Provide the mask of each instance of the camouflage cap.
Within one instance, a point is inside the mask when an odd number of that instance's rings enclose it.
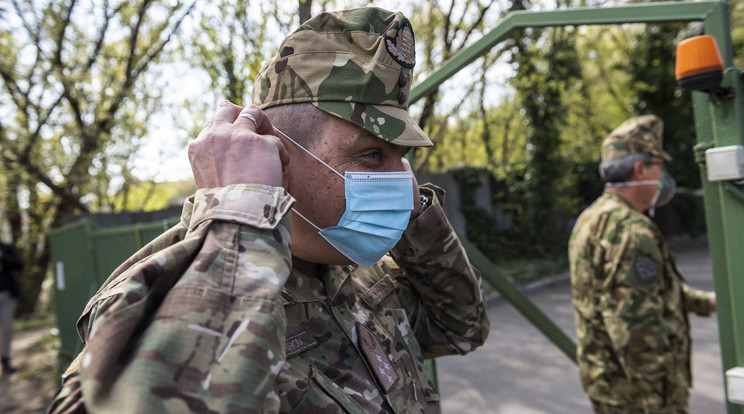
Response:
[[[672,161],[671,156],[662,149],[663,140],[662,136],[663,128],[663,122],[657,115],[643,115],[626,120],[606,137],[602,144],[601,162],[606,162],[620,158],[635,153],[647,152],[652,155],[660,157],[667,161]]]
[[[319,14],[305,22],[281,44],[278,54],[263,66],[254,84],[252,102],[263,109],[280,105],[310,102],[322,110],[361,127],[373,135],[395,144],[405,146],[432,146],[431,142],[408,112],[412,72],[415,62],[414,34],[409,20],[399,12],[390,12],[378,8],[368,7]]]

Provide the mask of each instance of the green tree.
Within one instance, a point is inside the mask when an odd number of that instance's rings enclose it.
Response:
[[[0,171],[3,191],[0,208],[7,214],[0,218],[15,244],[20,247],[27,265],[21,283],[22,295],[18,311],[25,315],[33,310],[47,267],[50,252],[45,237],[64,215],[111,207],[115,177],[123,177],[118,186],[131,184],[131,157],[147,134],[150,118],[160,107],[158,77],[152,76],[173,37],[194,5],[176,1],[86,2],[64,1],[15,2],[0,11],[0,148]]]
[[[263,10],[267,3],[242,0],[231,1],[223,0],[197,10],[193,17],[198,21],[198,26],[191,39],[184,41],[188,44],[185,51],[192,65],[207,72],[210,80],[210,89],[220,94],[222,98],[241,106],[248,104],[253,80],[260,69],[264,59],[272,51],[263,49],[267,35],[266,30],[269,14]]]
[[[209,80],[209,92],[204,99],[183,103],[189,110],[189,118],[181,122],[190,130],[189,137],[196,136],[218,101],[225,99],[242,106],[250,104],[253,82],[265,61],[275,53],[282,38],[312,16],[313,0],[298,0],[297,9],[283,8],[281,3],[270,1],[222,0],[203,8],[198,8],[192,15],[195,29],[184,36],[180,50],[192,68],[206,73]],[[320,8],[329,7],[329,2],[321,2]]]
[[[125,195],[124,191],[120,192],[114,197],[116,211],[151,211],[164,209],[170,207],[181,206],[185,198],[193,194],[196,190],[196,183],[192,180],[184,180],[184,181],[161,183],[151,182],[139,182],[128,187]]]
[[[601,141],[610,131],[630,114],[635,99],[628,87],[631,78],[617,66],[626,61],[624,41],[637,32],[640,26],[620,27],[598,27],[531,29],[522,31],[480,61],[480,79],[464,92],[470,94],[469,110],[461,117],[450,119],[445,133],[447,141],[437,141],[437,146],[426,154],[429,168],[435,172],[467,165],[488,168],[496,181],[494,194],[509,191],[520,196],[520,202],[495,195],[496,202],[509,206],[508,211],[516,221],[513,244],[524,242],[523,247],[536,255],[559,249],[566,234],[564,223],[575,217],[583,206],[595,198],[601,190],[597,169]],[[498,101],[487,103],[487,71],[501,56],[509,56],[516,74],[508,81],[512,89]],[[523,10],[534,6],[526,2],[514,2],[509,11]]]
[[[561,227],[557,226],[556,189],[564,168],[564,161],[560,152],[563,128],[565,124],[563,98],[567,89],[571,89],[583,76],[576,45],[576,29],[572,27],[557,27],[543,30],[531,29],[519,31],[509,43],[513,46],[512,62],[516,65],[516,74],[512,82],[521,107],[525,112],[525,120],[530,127],[527,137],[527,169],[525,175],[526,194],[526,214],[521,218],[522,228],[527,239],[535,248],[537,255],[549,252],[560,246],[559,240]],[[526,9],[528,3],[514,1],[512,10]]]
[[[694,195],[694,191],[700,188],[700,176],[698,167],[695,162],[693,147],[696,141],[693,111],[690,93],[685,93],[680,89],[674,76],[676,47],[681,39],[700,33],[690,29],[696,27],[680,23],[648,25],[635,35],[625,47],[628,58],[621,68],[631,76],[629,87],[635,99],[632,105],[632,115],[651,114],[658,115],[664,122],[664,148],[675,160],[666,167],[678,183],[678,194],[667,209],[660,210],[659,219],[663,218],[664,214],[679,214],[685,226],[682,231],[694,235],[705,231],[701,199]]]
[[[445,5],[435,2],[420,2],[411,6],[413,11],[410,16],[416,35],[417,51],[422,51],[423,56],[418,55],[414,81],[424,78],[476,39],[480,38],[486,29],[484,24],[490,11],[499,3],[493,0],[465,0],[460,2],[452,1]],[[442,141],[458,135],[452,132],[453,124],[449,122],[454,114],[461,108],[470,93],[476,90],[475,85],[469,84],[463,98],[455,103],[447,106],[446,113],[437,114],[434,109],[442,103],[438,88],[422,99],[418,120],[419,125],[438,147]],[[437,170],[439,166],[430,164],[433,159],[431,151],[417,151],[414,167],[417,172],[428,172]]]
[[[740,0],[733,0],[730,2],[731,18],[732,38],[734,49],[734,63],[736,67],[744,69],[744,1]]]

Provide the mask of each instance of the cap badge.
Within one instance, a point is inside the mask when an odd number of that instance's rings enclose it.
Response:
[[[413,31],[409,21],[405,20],[396,32],[395,37],[385,36],[386,47],[393,59],[402,66],[408,68],[413,68],[415,65],[415,44]]]

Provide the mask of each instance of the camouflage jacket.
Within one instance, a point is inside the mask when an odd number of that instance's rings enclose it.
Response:
[[[438,398],[423,359],[470,351],[484,342],[490,328],[478,275],[472,268],[432,189],[421,189],[434,197],[434,203],[412,222],[393,251],[373,267],[323,266],[319,274],[308,274],[291,263],[289,213],[293,199],[281,188],[252,185],[237,185],[223,188],[201,190],[185,205],[181,223],[169,230],[121,265],[90,301],[79,320],[77,329],[86,346],[64,375],[62,387],[50,405],[49,412],[214,412],[300,412],[405,413],[438,411]]]
[[[661,232],[649,218],[633,209],[628,202],[616,194],[605,193],[580,215],[569,241],[569,255],[578,342],[577,354],[583,387],[590,399],[604,404],[656,412],[677,412],[677,408],[687,408],[688,389],[691,385],[690,362],[690,338],[687,311],[706,315],[710,313],[708,293],[689,288],[676,265],[675,257],[667,250]]]

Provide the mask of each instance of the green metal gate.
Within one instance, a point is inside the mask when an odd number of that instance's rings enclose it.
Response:
[[[116,228],[99,230],[87,219],[52,231],[49,236],[51,264],[54,275],[55,289],[55,303],[57,315],[57,323],[61,345],[60,353],[62,357],[71,358],[78,354],[82,347],[82,343],[77,335],[76,322],[90,298],[116,268],[138,250],[179,221],[175,218],[149,223]]]
[[[639,23],[688,22],[696,21],[703,22],[705,33],[714,37],[720,50],[725,68],[721,86],[728,92],[717,97],[698,91],[692,92],[697,137],[696,156],[702,177],[710,253],[717,299],[717,313],[723,370],[728,373],[724,378],[726,385],[727,413],[744,413],[744,368],[744,301],[734,299],[744,297],[744,254],[740,253],[744,245],[744,184],[740,181],[709,181],[706,173],[705,150],[719,147],[744,145],[744,90],[741,70],[733,67],[733,51],[728,1],[710,1],[688,2],[677,1],[635,4],[615,7],[579,8],[538,12],[522,11],[510,13],[493,30],[446,62],[426,79],[412,89],[410,101],[413,103],[429,94],[445,81],[521,28],[576,25],[595,25]],[[464,243],[473,264],[480,269],[484,279],[491,284],[528,319],[571,359],[575,361],[575,344],[559,327],[527,298],[508,280],[501,275],[495,265],[472,245]]]

